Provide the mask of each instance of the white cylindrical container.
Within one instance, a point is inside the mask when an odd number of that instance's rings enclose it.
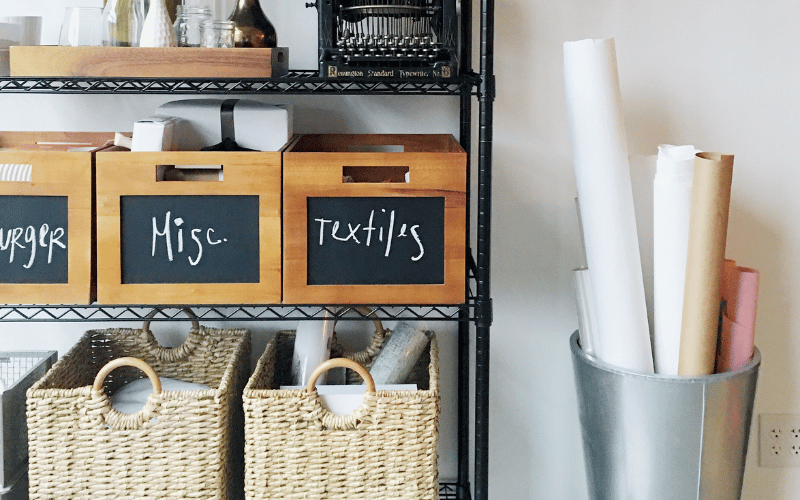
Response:
[[[335,322],[331,317],[330,313],[326,311],[324,320],[299,321],[296,333],[292,365],[292,385],[306,385],[310,375],[316,368],[330,357],[330,351]],[[317,384],[325,384],[325,373],[318,378]]]

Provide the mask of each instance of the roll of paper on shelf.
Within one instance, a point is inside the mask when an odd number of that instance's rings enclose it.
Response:
[[[335,323],[330,317],[330,313],[326,311],[324,320],[300,321],[297,326],[292,365],[292,385],[306,385],[310,375],[320,364],[329,359],[333,332]],[[325,373],[317,379],[317,384],[325,384]]]
[[[376,358],[369,372],[376,384],[399,384],[404,383],[429,341],[428,333],[422,330],[413,327],[401,321],[396,326],[391,336]]]

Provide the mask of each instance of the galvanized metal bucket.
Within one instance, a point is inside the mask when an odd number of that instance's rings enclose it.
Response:
[[[570,338],[582,430],[589,495],[592,500],[740,500],[761,354],[757,348],[749,365],[741,370],[701,377],[678,377],[629,373],[584,354],[577,330]]]

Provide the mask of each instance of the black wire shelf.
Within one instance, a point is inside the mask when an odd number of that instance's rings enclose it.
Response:
[[[458,500],[458,484],[453,482],[454,483],[446,482],[439,482],[439,500]]]
[[[0,304],[0,322],[102,322],[125,321],[185,321],[193,319],[200,321],[296,321],[320,319],[327,314],[336,319],[359,320],[378,319],[382,321],[404,320],[449,321],[469,322],[477,319],[479,306],[475,293],[476,264],[471,252],[467,252],[467,285],[465,301],[461,304],[390,304],[382,305],[328,304],[324,305],[306,304],[193,304],[188,306],[183,304],[131,304],[127,305],[107,304]]]
[[[467,303],[458,305],[351,305],[200,305],[107,305],[101,304],[79,305],[0,305],[0,322],[84,322],[129,321],[186,321],[192,319],[200,321],[297,321],[323,318],[326,312],[337,319],[357,320],[362,319],[379,319],[383,321],[401,320],[452,321],[473,321],[475,316],[475,304],[471,298]],[[369,315],[353,313],[357,307],[369,311]]]
[[[477,96],[480,88],[480,77],[474,73],[462,75],[449,79],[331,79],[320,77],[315,70],[295,70],[282,77],[259,79],[171,78],[62,77],[0,77],[0,93],[61,94],[249,94],[270,93],[274,94],[365,95],[459,95],[466,92]]]

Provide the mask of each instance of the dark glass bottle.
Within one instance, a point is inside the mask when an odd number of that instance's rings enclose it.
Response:
[[[277,47],[277,37],[275,29],[264,13],[260,5],[259,0],[238,0],[236,8],[229,18],[229,20],[235,22],[235,28],[234,39],[236,47],[253,47],[258,48]]]

